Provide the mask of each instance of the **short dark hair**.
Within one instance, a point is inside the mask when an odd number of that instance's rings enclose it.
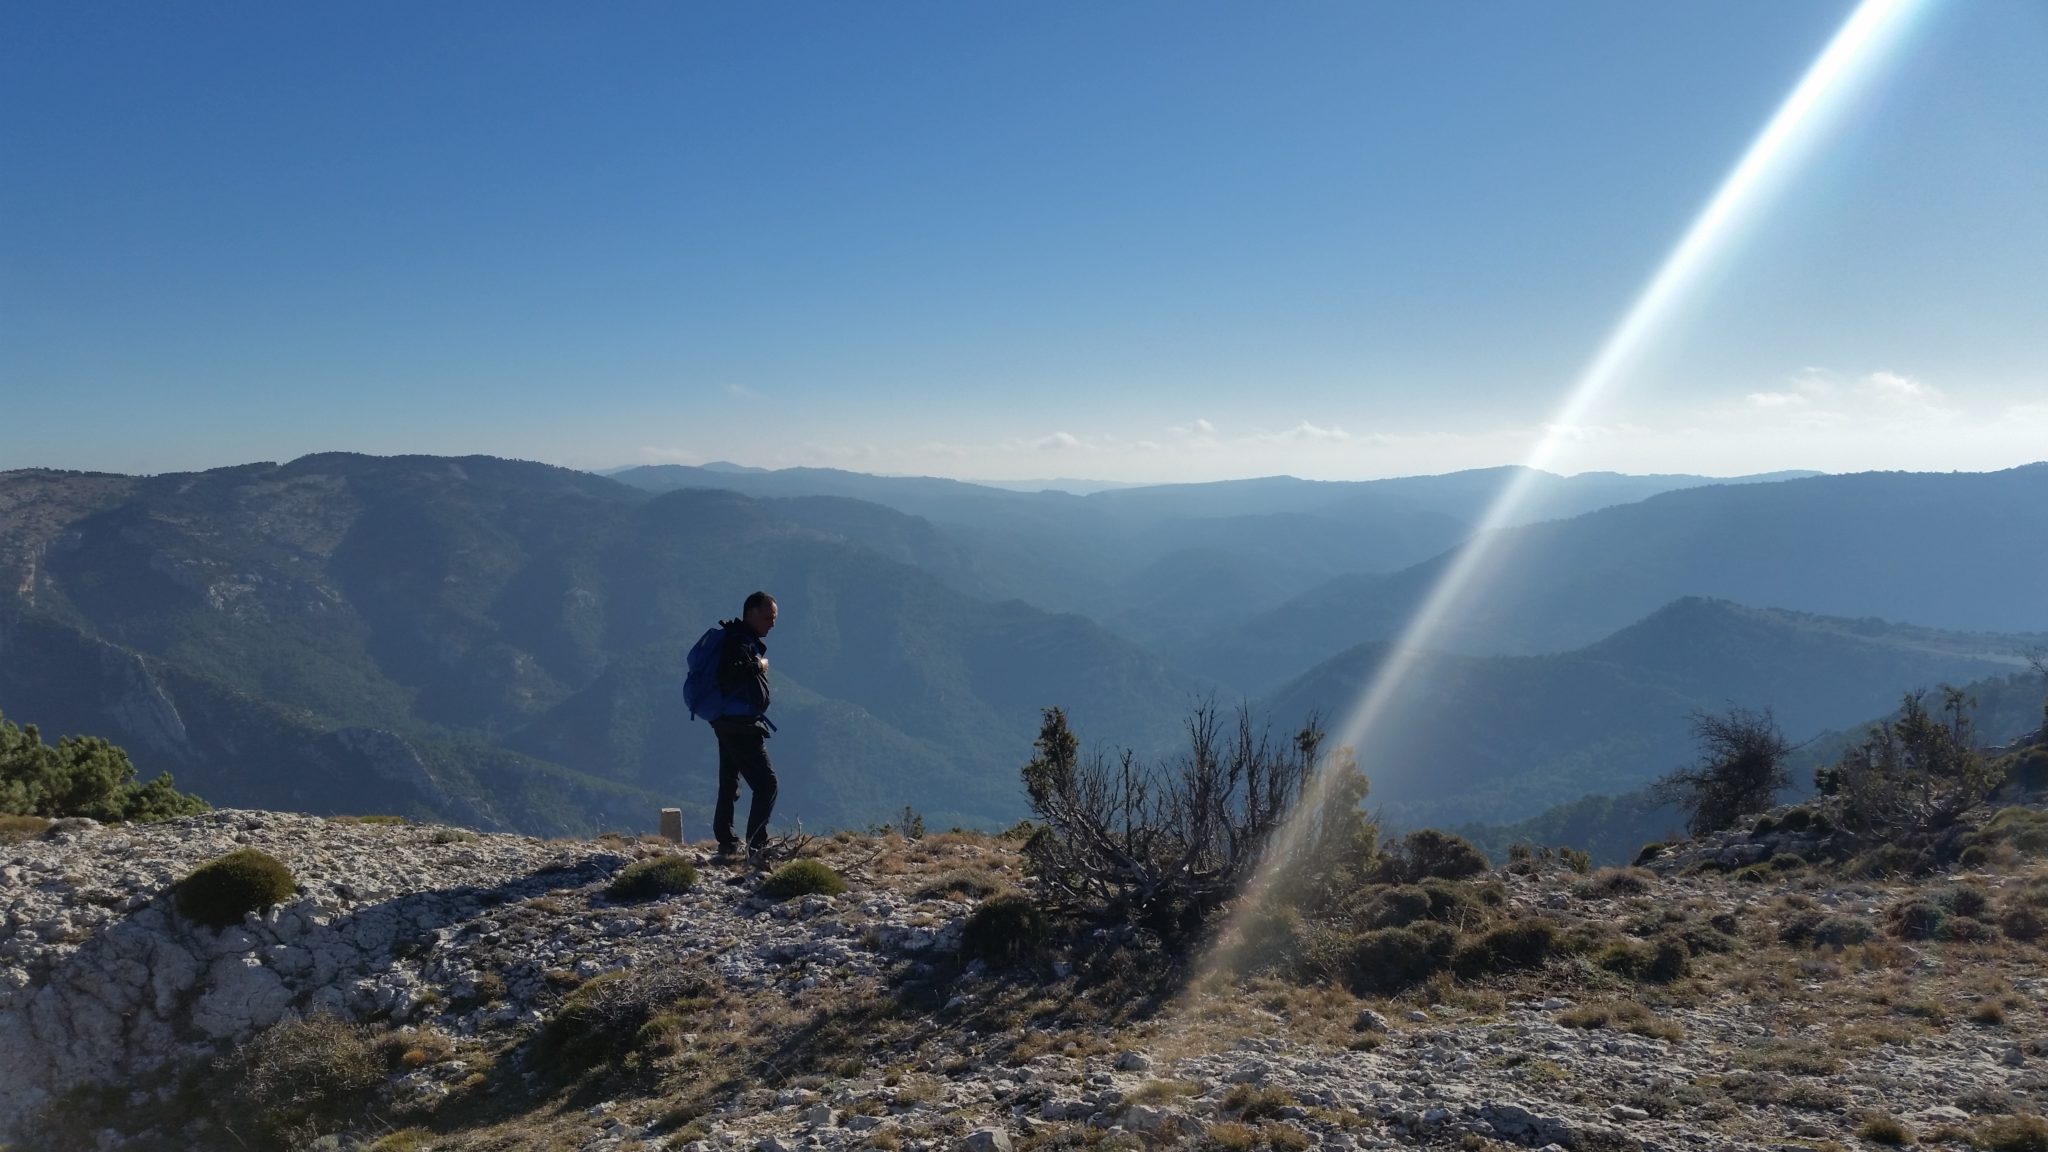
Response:
[[[743,604],[743,615],[754,611],[758,608],[771,607],[777,604],[776,599],[764,591],[756,591],[747,596]]]

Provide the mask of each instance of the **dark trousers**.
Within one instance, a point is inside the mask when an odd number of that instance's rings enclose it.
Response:
[[[745,838],[749,847],[760,848],[768,844],[768,824],[778,791],[777,780],[765,748],[766,733],[757,722],[714,722],[719,750],[719,783],[713,818],[713,832],[722,850],[732,850],[740,844],[733,831],[733,817],[741,779],[745,780],[751,794]]]

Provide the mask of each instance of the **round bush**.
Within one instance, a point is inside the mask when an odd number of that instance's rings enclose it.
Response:
[[[1947,893],[1942,901],[1955,915],[1980,918],[1990,908],[1990,898],[1986,890],[1973,886],[1960,886]]]
[[[1922,899],[1915,899],[1895,906],[1887,912],[1888,927],[1892,935],[1906,940],[1928,940],[1937,936],[1947,918],[1947,912],[1934,902]]]
[[[2048,932],[2048,919],[2042,912],[2031,907],[2022,905],[2008,909],[2001,918],[2000,923],[2003,930],[2008,937],[2016,941],[2029,942],[2039,939]]]
[[[1349,967],[1353,989],[1363,994],[1392,993],[1420,983],[1445,966],[1455,943],[1455,934],[1440,925],[1425,921],[1409,927],[1387,928],[1366,932],[1359,937],[1351,954]]]
[[[1556,925],[1544,920],[1526,920],[1506,924],[1491,930],[1459,951],[1455,965],[1460,975],[1472,977],[1488,973],[1539,967],[1559,949],[1560,938]]]
[[[1643,845],[1632,862],[1634,867],[1640,867],[1665,855],[1668,846],[1661,842],[1650,842]]]
[[[759,890],[761,894],[778,901],[804,895],[818,894],[835,896],[844,893],[847,888],[844,878],[823,862],[812,858],[804,858],[791,861],[776,870],[761,885]]]
[[[620,872],[607,887],[606,897],[615,902],[635,902],[652,900],[689,891],[697,883],[698,873],[692,861],[676,855],[664,855],[636,861]]]
[[[1685,940],[1673,934],[1659,935],[1653,942],[1651,958],[1643,973],[1644,978],[1653,982],[1666,983],[1682,978],[1688,973],[1691,952]]]
[[[1839,914],[1826,916],[1811,930],[1811,939],[1816,946],[1843,947],[1866,942],[1876,936],[1876,928],[1867,921],[1857,917]]]
[[[1972,917],[1959,915],[1948,918],[1940,927],[1939,938],[1946,941],[1965,942],[1981,942],[1993,939],[1998,935],[1998,930],[1991,925]]]
[[[1373,900],[1368,913],[1370,927],[1401,927],[1430,916],[1432,902],[1429,893],[1419,886],[1409,885],[1397,885],[1381,889]]]
[[[1047,919],[1038,906],[1027,897],[1019,894],[1005,894],[986,900],[968,916],[962,928],[961,946],[964,955],[994,964],[1015,963],[1035,953],[1047,934]]]
[[[1468,840],[1460,836],[1435,829],[1425,828],[1409,834],[1401,844],[1408,879],[1415,881],[1428,877],[1451,880],[1463,879],[1489,870],[1491,866],[1484,854]]]
[[[199,867],[175,885],[176,909],[188,918],[216,929],[240,923],[246,913],[262,910],[294,896],[297,885],[289,869],[274,857],[255,848],[242,848]]]
[[[1423,881],[1420,887],[1428,900],[1427,915],[1429,919],[1463,929],[1477,928],[1489,919],[1489,907],[1500,907],[1506,904],[1505,891],[1496,883],[1454,882],[1431,878]]]

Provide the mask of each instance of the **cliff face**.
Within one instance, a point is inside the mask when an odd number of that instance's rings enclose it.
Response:
[[[852,881],[846,895],[770,900],[757,873],[708,865],[693,889],[639,904],[611,900],[606,885],[633,860],[677,851],[654,840],[565,841],[254,811],[225,811],[146,827],[62,821],[38,837],[0,845],[0,1126],[23,1147],[169,1149],[300,1147],[368,1148],[409,1124],[413,1148],[967,1150],[1094,1145],[1343,1150],[1484,1143],[1644,1151],[1848,1139],[1878,1113],[1939,1144],[2024,1127],[2048,1105],[2048,956],[2022,933],[1886,938],[1901,909],[1975,894],[1981,917],[2048,902],[2048,871],[2037,858],[1921,882],[1848,882],[1792,871],[1773,881],[1633,872],[1583,876],[1542,864],[1494,874],[1510,910],[1576,933],[1647,934],[1713,922],[1713,944],[1673,978],[1648,983],[1597,954],[1565,954],[1540,967],[1477,980],[1435,981],[1393,998],[1361,998],[1330,982],[1195,977],[1132,934],[1085,927],[1026,942],[1039,956],[1005,970],[962,955],[963,924],[981,898],[1023,882],[1015,844],[982,835],[843,837],[808,845]],[[365,1024],[389,1058],[341,1111],[303,1114],[265,1138],[252,1054],[281,1051],[277,1038],[328,1017]],[[260,847],[292,867],[299,889],[291,900],[216,933],[175,913],[170,886],[197,865],[239,847]]]

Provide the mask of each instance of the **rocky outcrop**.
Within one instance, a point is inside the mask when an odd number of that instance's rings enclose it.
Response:
[[[644,904],[613,904],[605,883],[637,856],[671,849],[629,840],[565,841],[231,810],[142,828],[63,821],[41,839],[0,848],[0,1121],[18,1130],[58,1093],[95,1082],[147,1097],[171,1070],[225,1054],[271,1023],[317,1012],[443,1035],[462,1055],[393,1074],[385,1098],[430,1107],[472,1074],[470,1058],[503,1059],[512,1092],[532,1073],[517,1054],[571,987],[611,972],[702,976],[734,1005],[766,1002],[797,1017],[891,990],[921,989],[886,1060],[754,1086],[745,1077],[680,1129],[661,1099],[623,1098],[547,1113],[547,1145],[593,1152],[640,1147],[689,1152],[853,1152],[877,1146],[924,1152],[1196,1142],[1206,1146],[1333,1150],[1513,1146],[1642,1152],[1801,1147],[1851,1140],[1866,1115],[1890,1116],[1936,1143],[1958,1141],[1991,1110],[2025,1114],[2048,1110],[2047,982],[2039,946],[1875,940],[1861,953],[1783,942],[1788,914],[1855,920],[1872,930],[1916,890],[1809,875],[1782,889],[1707,874],[1605,884],[1556,868],[1491,877],[1507,906],[1571,929],[1616,925],[1633,934],[1712,927],[1722,950],[1694,959],[1696,982],[1642,985],[1579,953],[1506,984],[1422,990],[1395,1001],[1357,1001],[1332,988],[1188,988],[1172,1007],[1109,1030],[1085,1017],[1060,1021],[1024,1012],[1073,995],[1071,953],[1033,971],[995,972],[957,955],[969,904],[946,895],[968,880],[997,881],[1016,861],[1014,844],[971,836],[963,854],[893,840],[890,870],[853,867],[883,850],[857,841],[827,847],[860,878],[848,895],[764,901],[746,873],[708,869],[695,890]],[[247,845],[284,859],[300,882],[294,899],[218,932],[185,922],[171,907],[170,886],[197,864]],[[2036,882],[2023,873],[1984,873],[1936,882],[1979,889],[1995,904]],[[1586,1021],[1619,1002],[1649,1016],[1648,1035]]]
[[[957,921],[928,923],[892,894],[857,900],[815,896],[780,905],[751,900],[747,890],[716,884],[662,902],[659,915],[604,900],[600,883],[653,847],[621,841],[564,844],[442,827],[341,823],[304,815],[222,811],[156,825],[112,826],[70,820],[45,837],[0,852],[0,1134],[32,1115],[55,1096],[81,1084],[134,1082],[167,1065],[210,1058],[292,1013],[432,1024],[456,1036],[515,1031],[540,1021],[537,1004],[551,971],[580,975],[701,959],[737,987],[758,987],[780,981],[795,989],[878,971],[889,962],[957,945]],[[244,845],[261,848],[287,863],[299,882],[298,898],[216,933],[175,913],[170,886],[197,865]]]

